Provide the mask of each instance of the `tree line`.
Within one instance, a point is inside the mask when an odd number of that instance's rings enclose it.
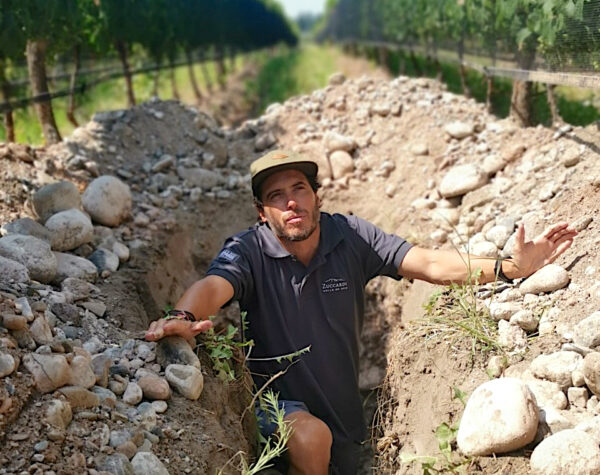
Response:
[[[75,92],[79,72],[84,58],[102,59],[117,56],[125,79],[127,99],[130,107],[136,104],[130,64],[132,52],[141,50],[158,65],[167,63],[172,66],[181,54],[186,58],[192,88],[198,102],[203,98],[193,68],[194,58],[203,61],[208,53],[216,59],[217,77],[222,88],[227,67],[225,57],[234,58],[237,52],[263,48],[281,42],[296,45],[297,33],[278,4],[272,0],[1,0],[0,5],[0,92],[5,102],[9,102],[14,93],[8,76],[25,57],[31,94],[35,97],[49,95],[47,65],[52,58],[70,56],[70,91]],[[34,104],[46,144],[52,144],[61,140],[52,109],[52,102],[48,100]],[[13,112],[9,109],[5,114],[4,120],[8,141],[14,141]],[[74,93],[70,96],[67,117],[77,127],[74,115]],[[155,91],[158,83],[158,69],[155,78]],[[206,85],[213,87],[209,79]]]
[[[357,41],[364,40],[392,42],[405,46],[410,52],[408,57],[417,72],[421,70],[412,48],[418,46],[425,50],[441,76],[441,66],[437,58],[438,49],[455,49],[460,63],[459,72],[464,93],[470,96],[463,62],[466,51],[475,51],[490,58],[493,66],[500,57],[512,60],[518,69],[530,70],[536,67],[536,62],[543,62],[545,68],[552,70],[597,70],[600,65],[600,0],[328,0],[325,25],[319,35],[321,39],[327,38],[340,41]],[[522,125],[530,125],[532,120],[532,82],[514,79],[511,101],[511,115]],[[555,123],[560,121],[552,86],[547,85],[548,100]],[[488,105],[493,91],[493,78],[488,76]]]

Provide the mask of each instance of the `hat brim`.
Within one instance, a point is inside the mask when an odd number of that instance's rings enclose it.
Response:
[[[275,173],[288,170],[297,170],[303,173],[308,177],[313,178],[317,177],[318,169],[317,164],[311,161],[298,161],[298,162],[283,164],[270,167],[256,174],[252,179],[252,188],[254,196],[260,199],[261,188],[265,180],[270,176]]]

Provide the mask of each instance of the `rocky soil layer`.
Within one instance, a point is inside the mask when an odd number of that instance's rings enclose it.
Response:
[[[319,161],[325,211],[355,213],[420,245],[463,248],[488,257],[510,255],[516,226],[523,222],[530,238],[550,223],[567,219],[581,231],[575,244],[557,263],[516,285],[481,291],[478,303],[497,323],[497,341],[503,349],[494,355],[468,353],[461,344],[449,344],[413,329],[409,322],[423,313],[419,305],[434,289],[424,285],[375,280],[368,287],[369,304],[362,349],[361,387],[366,391],[385,382],[379,412],[377,473],[410,471],[416,467],[401,464],[400,453],[432,454],[438,450],[432,431],[442,422],[462,418],[457,446],[464,454],[480,456],[479,469],[488,473],[529,468],[544,473],[583,473],[600,460],[599,351],[600,343],[598,229],[595,219],[600,183],[596,128],[522,129],[487,114],[482,105],[447,92],[438,82],[422,79],[345,78],[335,74],[327,88],[271,106],[263,116],[233,129],[220,127],[211,116],[175,102],[152,101],[128,110],[101,113],[58,146],[35,150],[16,145],[1,145],[0,258],[0,427],[3,444],[0,473],[214,473],[239,452],[251,453],[252,421],[241,417],[250,396],[242,383],[224,385],[213,376],[212,365],[200,347],[199,358],[184,341],[169,341],[156,345],[140,340],[143,330],[201,274],[225,237],[253,222],[248,165],[255,158],[273,147],[288,147],[310,154]],[[473,394],[465,410],[451,396],[453,385]],[[222,321],[237,319],[234,308]],[[505,460],[488,455],[510,453]]]

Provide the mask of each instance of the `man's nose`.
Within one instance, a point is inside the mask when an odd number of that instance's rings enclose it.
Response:
[[[294,198],[288,198],[287,204],[287,208],[290,209],[295,209],[297,208],[297,204]]]

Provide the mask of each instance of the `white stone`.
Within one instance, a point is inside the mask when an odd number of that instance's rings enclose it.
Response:
[[[35,237],[13,234],[0,238],[0,256],[18,262],[27,268],[30,278],[38,281],[42,283],[48,283],[52,281],[56,273],[57,267],[57,263],[56,258],[52,252],[50,244]]]
[[[514,302],[510,301],[508,302],[492,302],[489,307],[490,315],[493,319],[497,321],[504,320],[510,320],[513,315],[522,310],[521,304]]]
[[[11,354],[7,353],[0,352],[0,379],[11,374],[15,371],[16,367],[16,362],[14,358]]]
[[[199,398],[202,391],[204,382],[202,373],[199,369],[189,365],[171,364],[165,369],[165,377],[172,387],[185,397],[192,400],[196,400]]]
[[[538,321],[531,310],[524,309],[517,312],[510,317],[510,322],[516,324],[524,330],[528,332],[532,332],[536,330],[538,326]]]
[[[593,313],[575,325],[573,333],[573,339],[574,343],[583,346],[590,348],[593,348],[600,345],[600,311]]]
[[[505,245],[509,238],[512,234],[512,230],[502,225],[496,225],[489,229],[485,234],[487,240],[494,243],[499,249],[502,249]]]
[[[82,199],[83,206],[85,210],[91,217],[93,221],[103,225],[113,227],[117,226],[131,215],[132,203],[131,191],[127,185],[117,178],[113,176],[104,175],[92,181],[88,186],[83,194]]]
[[[331,153],[329,157],[333,179],[338,179],[349,174],[353,172],[355,165],[353,160],[351,156],[348,152],[342,150],[338,150]]]
[[[572,380],[571,373],[577,369],[583,357],[577,353],[568,351],[559,351],[551,354],[543,354],[535,358],[531,364],[531,370],[536,377],[555,382],[560,386],[563,391],[572,385]]]
[[[134,475],[170,475],[167,469],[157,456],[150,452],[138,451],[131,461],[133,468]]]
[[[123,401],[131,405],[135,405],[142,401],[143,393],[141,387],[137,383],[133,382],[129,382],[125,391],[123,395]]]
[[[464,122],[456,121],[450,123],[445,126],[444,130],[453,138],[462,139],[467,137],[473,135],[475,128],[474,124],[471,122]]]
[[[503,347],[510,351],[516,350],[521,351],[527,347],[527,337],[525,332],[517,325],[501,319],[498,323],[498,343]]]
[[[585,409],[589,398],[589,396],[587,388],[581,387],[569,387],[567,393],[568,400],[570,405],[578,408]]]
[[[69,278],[75,278],[93,283],[98,277],[98,272],[96,266],[87,259],[72,254],[56,252],[57,270],[53,282],[58,284]]]
[[[77,209],[71,209],[52,215],[46,222],[45,226],[52,234],[52,249],[56,251],[66,251],[75,249],[83,244],[88,243],[93,240],[93,227],[91,221],[87,215]]]
[[[44,354],[28,353],[23,358],[24,365],[33,376],[37,389],[43,393],[47,393],[59,388],[68,383],[70,373],[70,369],[66,359],[63,355],[49,354]]]
[[[544,409],[551,408],[558,410],[561,410],[566,408],[568,404],[567,398],[558,384],[550,381],[535,379],[527,379],[525,382],[534,395],[539,407]]]
[[[537,294],[544,292],[551,292],[566,287],[570,280],[567,270],[558,265],[554,264],[549,264],[540,269],[528,278],[521,284],[520,289],[521,293],[524,294],[528,293]]]
[[[576,430],[580,430],[587,433],[593,437],[597,442],[600,446],[600,416],[596,416],[578,424],[575,428]]]
[[[477,388],[470,397],[461,420],[457,438],[458,445],[461,451],[467,455],[489,455],[495,453],[506,453],[523,447],[535,439],[538,423],[538,409],[534,396],[524,382],[513,378],[501,378],[486,382]]]
[[[488,180],[487,174],[475,164],[468,164],[466,165],[460,165],[453,168],[445,175],[440,184],[439,189],[440,194],[445,198],[449,198],[463,195],[479,188],[486,184]]]
[[[600,474],[600,449],[596,440],[592,438],[585,432],[574,429],[561,431],[547,438],[536,447],[531,456],[530,465],[532,473],[542,475],[585,475]]]
[[[201,168],[192,168],[178,167],[177,171],[180,178],[185,182],[186,186],[192,188],[197,187],[205,190],[209,190],[216,186],[220,183],[220,175],[214,171]]]

